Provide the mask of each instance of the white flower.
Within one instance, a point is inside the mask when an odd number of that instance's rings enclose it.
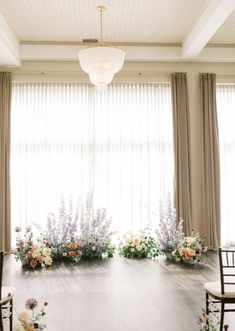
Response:
[[[132,253],[136,251],[135,250],[134,248],[131,248],[131,251]]]
[[[141,251],[142,249],[143,248],[139,245],[136,247],[138,251]]]
[[[96,247],[94,246],[92,246],[92,250],[95,251],[96,249]]]
[[[53,263],[53,261],[51,257],[50,256],[46,256],[45,259],[45,264],[49,266]]]
[[[48,247],[45,247],[43,250],[43,255],[47,257],[48,256],[51,254],[52,249]]]
[[[104,259],[108,258],[108,256],[107,252],[103,253],[102,254],[102,258]]]

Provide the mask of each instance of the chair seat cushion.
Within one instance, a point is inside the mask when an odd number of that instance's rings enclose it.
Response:
[[[4,287],[3,285],[2,290],[2,296],[1,300],[3,303],[7,301],[8,299],[9,301],[9,296],[11,299],[14,295],[15,289],[12,287]]]
[[[222,295],[221,290],[221,283],[219,282],[207,282],[209,283],[205,283],[204,286],[205,290],[210,293],[217,297],[222,298],[235,298],[235,285],[225,285],[225,291],[224,295]]]

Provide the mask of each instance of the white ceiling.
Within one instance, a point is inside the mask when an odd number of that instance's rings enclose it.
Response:
[[[104,15],[104,40],[111,43],[120,44],[126,52],[126,59],[130,61],[235,61],[235,0],[99,0],[0,0],[0,64],[7,66],[14,65],[20,65],[21,60],[77,60],[77,52],[85,46],[81,44],[83,39],[91,38],[95,39],[99,37],[99,16],[95,8],[102,3],[108,8]]]

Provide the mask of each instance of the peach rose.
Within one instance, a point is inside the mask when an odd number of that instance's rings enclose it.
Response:
[[[26,253],[26,258],[31,258],[32,256],[32,252],[30,251]]]
[[[44,256],[40,256],[39,259],[39,261],[41,264],[45,262],[45,257]]]
[[[70,251],[68,254],[72,257],[76,255],[76,252],[74,251]]]
[[[133,239],[133,243],[136,245],[138,245],[140,242],[139,237],[138,239],[137,237]]]
[[[35,268],[36,267],[38,263],[37,264],[37,260],[33,259],[30,261],[30,263],[31,267]]]
[[[82,251],[81,250],[77,250],[77,255],[81,256],[82,255]]]
[[[77,248],[77,244],[72,242],[68,245],[69,249],[74,250]]]
[[[80,241],[78,241],[77,244],[78,247],[82,248],[83,247],[83,243]]]

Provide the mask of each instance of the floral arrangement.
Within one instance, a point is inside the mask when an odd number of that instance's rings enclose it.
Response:
[[[77,242],[71,242],[63,246],[63,257],[70,259],[71,261],[78,262],[80,261],[82,254],[83,243],[82,242],[78,240]]]
[[[172,203],[171,201],[170,194],[168,197],[166,210],[165,211],[161,202],[160,205],[160,218],[159,227],[156,231],[158,244],[161,251],[165,253],[166,255],[170,256],[172,251],[173,251],[177,248],[178,244],[183,237],[183,220],[177,221],[176,209],[172,207]]]
[[[93,193],[89,193],[87,196],[85,208],[85,213],[83,207],[81,212],[80,221],[80,239],[83,244],[83,257],[91,259],[94,258],[103,258],[112,257],[115,251],[115,248],[111,241],[112,235],[116,232],[110,231],[111,223],[111,218],[107,218],[107,213],[105,208],[101,208],[97,209],[94,208]]]
[[[36,245],[33,241],[33,233],[31,228],[27,228],[26,233],[22,239],[20,235],[21,230],[18,226],[16,230],[17,235],[16,242],[16,246],[14,252],[16,259],[33,268],[39,265],[44,266],[48,266],[52,264],[53,260],[67,259],[73,262],[79,262],[82,257],[87,258],[103,258],[112,257],[115,251],[115,248],[111,241],[114,233],[110,230],[111,226],[111,218],[106,217],[108,216],[105,208],[94,209],[93,193],[88,193],[85,206],[80,201],[75,213],[73,209],[72,199],[70,199],[68,208],[66,208],[65,201],[62,196],[58,216],[51,212],[47,218],[47,224],[45,229],[38,224],[34,223],[35,228],[39,234]]]
[[[183,237],[178,244],[176,249],[172,252],[173,259],[177,262],[182,262],[190,264],[194,264],[197,262],[204,262],[206,258],[204,254],[203,253],[207,250],[203,248],[203,244],[199,233],[197,233],[196,236],[187,237]]]
[[[199,331],[218,331],[217,327],[213,322],[210,316],[206,314],[204,310],[201,316],[199,316],[197,323],[199,327]],[[224,325],[224,330],[227,331],[228,329],[228,325]],[[218,321],[217,325],[221,324]]]
[[[16,226],[15,231],[17,235],[16,242],[16,246],[13,252],[15,256],[16,260],[20,260],[24,266],[26,265],[34,269],[35,267],[40,266],[51,266],[53,261],[51,254],[53,250],[42,242],[38,241],[35,244],[33,240],[33,235],[31,227],[27,227],[24,236],[21,235],[22,229]]]
[[[157,239],[159,246],[160,250],[170,259],[176,262],[181,262],[189,264],[194,264],[198,262],[203,262],[206,258],[203,253],[207,250],[203,246],[203,241],[200,237],[200,235],[198,232],[195,237],[192,230],[192,236],[190,237],[184,236],[183,229],[183,220],[177,221],[176,209],[172,207],[170,196],[168,196],[167,205],[166,211],[163,209],[162,202],[160,205],[160,218],[159,227],[156,231],[157,235]]]
[[[75,261],[76,259],[78,262],[78,256],[80,255],[80,251],[81,245],[77,245],[79,246],[76,254],[74,253],[74,249],[70,249],[70,245],[71,243],[73,248],[74,243],[78,241],[78,236],[77,232],[78,228],[79,208],[79,204],[77,209],[74,214],[73,207],[72,197],[71,199],[70,197],[68,210],[66,208],[65,201],[62,195],[58,216],[53,213],[49,213],[47,219],[46,229],[43,229],[39,224],[35,224],[40,233],[41,240],[43,240],[45,244],[52,248],[52,253],[53,259],[61,259],[64,257],[68,257]]]
[[[156,241],[152,235],[150,229],[145,229],[147,230],[140,231],[138,236],[137,234],[137,236],[130,233],[126,233],[128,234],[123,236],[122,240],[120,240],[120,255],[121,255],[128,258],[153,258],[161,254],[160,253],[160,252]]]
[[[38,303],[36,299],[32,298],[30,298],[25,302],[25,307],[27,310],[20,313],[19,312],[18,319],[19,323],[14,327],[14,331],[21,331],[25,330],[30,331],[43,330],[47,327],[46,326],[45,324],[41,322],[42,317],[46,315],[45,308],[47,306],[47,302],[45,302],[42,308],[40,308],[37,312],[36,308],[38,307]]]

